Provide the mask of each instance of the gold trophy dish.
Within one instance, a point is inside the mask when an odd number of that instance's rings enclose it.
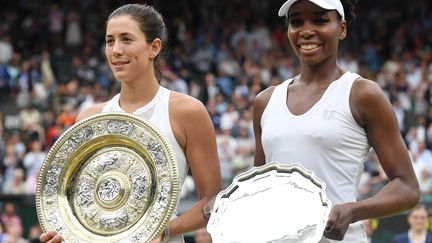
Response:
[[[55,231],[62,235],[66,242],[149,242],[160,234],[167,224],[176,205],[179,192],[177,163],[173,153],[166,139],[153,125],[132,114],[116,112],[109,112],[95,115],[77,123],[64,132],[49,151],[43,163],[38,180],[36,195],[36,206],[39,221],[44,232]]]

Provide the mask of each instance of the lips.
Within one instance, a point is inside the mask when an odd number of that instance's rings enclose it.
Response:
[[[129,61],[114,61],[111,63],[115,66],[121,66],[125,65],[129,63]]]
[[[307,44],[300,44],[300,48],[303,50],[309,51],[312,50],[319,48],[322,45],[317,44],[309,43]]]

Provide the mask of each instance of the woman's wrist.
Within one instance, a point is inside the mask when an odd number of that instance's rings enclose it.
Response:
[[[167,242],[169,239],[169,235],[170,237],[169,232],[169,228],[170,227],[166,226],[162,233],[162,242]]]

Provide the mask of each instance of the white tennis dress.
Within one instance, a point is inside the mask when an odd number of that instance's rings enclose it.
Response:
[[[339,79],[332,82],[326,90],[320,100],[302,115],[295,115],[290,112],[287,105],[288,86],[294,79],[287,80],[275,88],[261,118],[262,141],[266,162],[276,161],[284,164],[298,163],[314,173],[327,184],[326,195],[332,201],[333,205],[356,201],[358,185],[363,168],[363,164],[370,149],[365,130],[357,124],[350,110],[349,99],[352,85],[360,76],[354,73],[346,72]],[[319,242],[355,243],[366,242],[367,238],[361,221],[350,225],[343,241],[332,241],[324,238]]]

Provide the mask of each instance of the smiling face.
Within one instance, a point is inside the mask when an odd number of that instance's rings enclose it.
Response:
[[[153,60],[160,50],[160,40],[156,39],[151,43],[147,43],[145,34],[140,29],[137,21],[126,15],[111,18],[107,24],[106,33],[106,46],[105,50],[108,63],[116,79],[125,82],[140,79],[140,77],[146,77],[146,75],[153,74]]]
[[[301,0],[297,2],[290,8],[288,16],[288,29],[287,34],[292,48],[302,63],[309,65],[314,65],[330,59],[336,61],[339,41],[345,38],[347,25],[345,21],[341,21],[337,12],[326,10],[306,0]]]

